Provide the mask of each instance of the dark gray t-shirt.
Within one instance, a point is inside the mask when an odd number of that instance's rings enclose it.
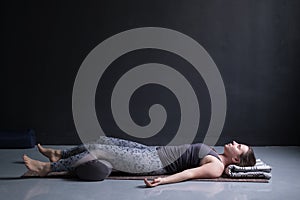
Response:
[[[208,155],[211,155],[219,159],[220,159],[217,153],[212,148],[205,144],[199,143],[195,143],[197,144],[188,144],[176,146],[163,146],[157,147],[157,151],[160,159],[163,165],[165,170],[169,173],[175,173],[188,169],[198,167],[200,166],[200,163],[203,158]]]

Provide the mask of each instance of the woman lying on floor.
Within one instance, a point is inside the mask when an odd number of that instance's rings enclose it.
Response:
[[[173,174],[163,178],[159,177],[151,181],[144,179],[145,183],[148,187],[152,187],[160,185],[179,182],[191,179],[208,178],[216,178],[221,176],[226,166],[230,164],[235,164],[241,166],[253,166],[256,162],[255,156],[252,148],[244,144],[240,144],[234,141],[225,145],[223,154],[219,154],[210,147],[204,144],[200,143],[188,145],[170,146],[149,146],[126,140],[110,137],[102,136],[96,142],[75,147],[70,149],[60,150],[45,148],[38,144],[39,151],[44,155],[49,158],[50,162],[43,162],[32,159],[25,155],[23,157],[26,167],[30,170],[36,172],[40,176],[46,176],[49,172],[72,171],[81,163],[97,159],[108,161],[112,166],[114,170],[130,173],[136,173],[146,175],[152,175]]]

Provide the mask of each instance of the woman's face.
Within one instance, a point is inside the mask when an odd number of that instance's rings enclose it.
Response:
[[[246,153],[249,149],[250,148],[246,145],[237,143],[238,142],[232,141],[234,142],[229,143],[224,146],[224,153],[232,157],[238,157],[242,154]]]

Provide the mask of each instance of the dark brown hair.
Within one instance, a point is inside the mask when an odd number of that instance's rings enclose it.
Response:
[[[253,150],[252,147],[249,146],[249,148],[247,152],[243,154],[240,155],[240,162],[236,165],[238,165],[242,167],[250,166],[254,166],[256,163],[256,158]]]

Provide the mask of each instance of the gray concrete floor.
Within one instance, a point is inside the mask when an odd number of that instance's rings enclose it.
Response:
[[[145,188],[143,181],[129,180],[131,181],[121,180],[107,180],[99,182],[84,182],[70,179],[50,178],[41,178],[21,179],[20,177],[26,170],[21,158],[24,153],[36,159],[47,161],[36,149],[14,149],[8,150],[4,149],[0,150],[1,165],[0,166],[0,199],[20,199],[24,200],[35,199],[41,199],[45,200],[50,199],[70,199],[74,200],[101,199],[111,199],[134,200],[159,198],[164,199],[236,199],[240,200],[257,199],[299,199],[300,191],[300,175],[299,171],[300,161],[300,147],[254,147],[256,156],[272,166],[272,178],[269,183],[222,182],[204,182],[190,181],[167,185],[163,185],[153,188]],[[221,153],[223,147],[216,147],[216,150]]]

